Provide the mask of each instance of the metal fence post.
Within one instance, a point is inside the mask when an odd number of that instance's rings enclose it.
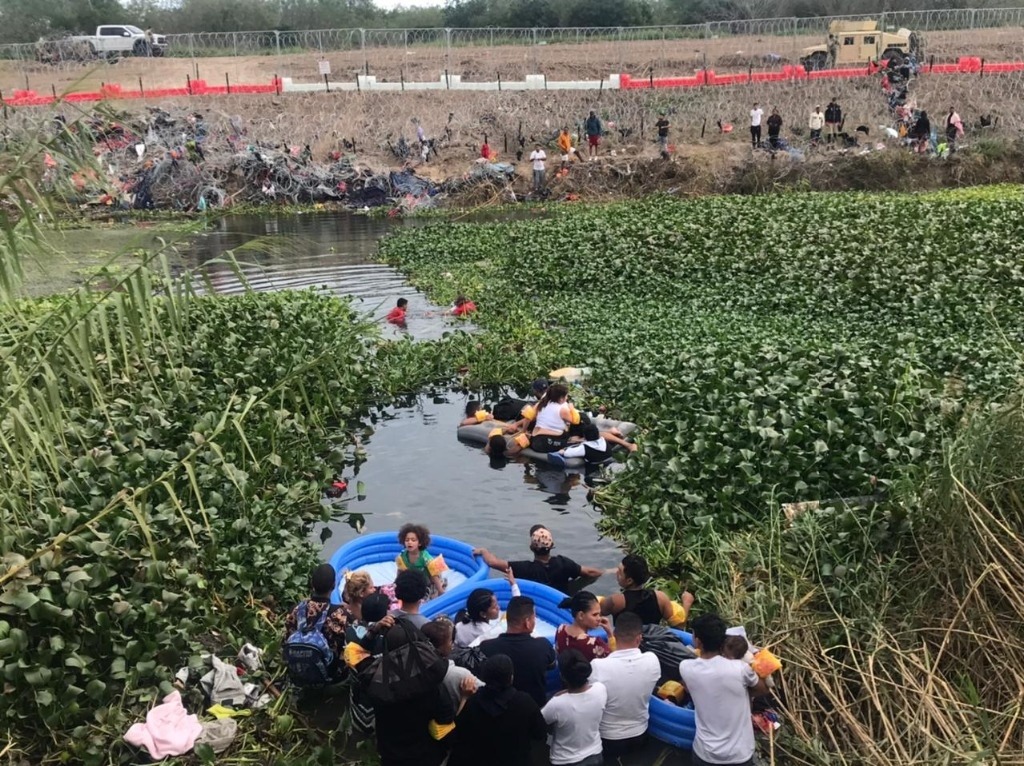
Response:
[[[452,28],[445,28],[445,60],[446,80],[447,82],[447,73],[451,68],[451,56],[452,34]]]
[[[968,26],[971,30],[975,30],[976,18],[976,11],[975,7],[970,9],[969,22]]]
[[[625,67],[624,58],[625,54],[623,44],[624,41],[623,36],[623,27],[619,26],[617,29],[618,48],[620,53],[619,59],[620,59],[618,72],[622,73]]]
[[[363,68],[365,72],[368,67],[368,61],[366,49],[366,31],[363,27],[359,29],[360,41],[360,49],[363,55],[364,62],[363,63]]]
[[[232,32],[233,50],[233,54],[236,58],[238,56],[237,37],[237,32]]]
[[[322,31],[318,30],[317,33],[318,41],[318,45],[319,51],[321,56],[323,56],[324,48],[323,49]]]
[[[274,30],[275,46],[276,55],[281,56],[280,32],[278,30]]]
[[[533,74],[539,73],[538,54],[538,31],[536,27],[531,29],[532,48],[533,60]]]
[[[189,36],[189,44],[190,58],[192,59],[193,67],[194,69],[195,63],[194,34],[190,33]]]

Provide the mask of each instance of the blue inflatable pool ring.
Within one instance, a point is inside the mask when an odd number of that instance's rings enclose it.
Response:
[[[692,708],[679,706],[652,695],[650,699],[648,732],[653,738],[675,747],[688,750],[692,748],[695,731],[695,714]],[[538,625],[533,635],[546,637],[553,642],[555,631],[558,625],[572,622],[570,611],[557,606],[566,596],[559,591],[541,583],[519,580],[518,584],[522,595],[534,599]],[[511,596],[511,587],[506,579],[490,579],[475,582],[469,590],[463,590],[459,593],[451,592],[425,603],[421,609],[423,615],[429,617],[445,614],[451,617],[466,606],[466,600],[472,588],[485,588],[493,591],[502,609],[506,609]],[[549,695],[561,689],[561,680],[556,669],[548,673],[547,684]],[[686,631],[672,630],[685,645],[692,646],[692,635]],[[605,637],[604,632],[599,630],[591,633]]]
[[[397,540],[398,530],[391,532],[372,533],[360,536],[339,548],[329,560],[339,577],[339,586],[332,595],[332,603],[339,604],[342,585],[340,576],[343,571],[368,570],[376,585],[393,582],[397,569],[394,562],[403,549]],[[442,555],[449,569],[444,575],[448,582],[447,592],[438,598],[454,597],[464,600],[477,584],[488,577],[490,569],[481,557],[472,555],[473,547],[464,542],[432,533],[428,552],[435,556]]]

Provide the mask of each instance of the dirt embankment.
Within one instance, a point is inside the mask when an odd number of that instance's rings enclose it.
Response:
[[[949,104],[955,104],[967,127],[964,152],[949,161],[915,156],[882,137],[891,120],[877,81],[776,83],[672,91],[448,93],[361,94],[348,93],[172,99],[160,105],[179,116],[201,111],[210,129],[205,149],[207,156],[236,151],[225,139],[231,122],[245,126],[245,143],[267,147],[309,147],[317,162],[338,150],[378,173],[406,164],[392,150],[401,137],[413,143],[417,118],[441,144],[438,156],[425,164],[411,162],[417,173],[438,182],[470,172],[485,134],[501,162],[516,162],[517,136],[523,135],[527,155],[535,140],[548,145],[550,183],[553,196],[574,195],[591,201],[624,198],[660,191],[682,194],[766,191],[776,189],[914,189],[1021,180],[1021,155],[1014,144],[1024,123],[1024,103],[1012,97],[1014,82],[1003,76],[918,77],[912,88],[913,101],[930,112],[938,129]],[[591,108],[601,113],[607,132],[598,162],[576,163],[566,178],[553,178],[558,159],[552,141],[560,125],[576,126]],[[807,113],[834,96],[844,107],[848,132],[861,125],[869,131],[860,148],[844,153],[823,150],[807,151]],[[778,109],[784,120],[783,137],[804,153],[803,158],[750,151],[747,116],[753,101]],[[454,204],[477,204],[509,200],[507,186],[485,184],[461,192]],[[21,109],[8,115],[7,130],[37,130],[53,113],[45,109]],[[670,114],[672,162],[660,160],[652,126],[660,110]],[[512,188],[518,198],[529,189],[529,162],[521,161]],[[113,108],[144,115],[146,104],[129,101],[112,104]],[[978,128],[981,115],[993,115],[994,127]],[[67,104],[60,107],[69,118],[81,107]],[[717,123],[734,126],[733,132],[721,132]],[[872,153],[858,154],[865,145]]]

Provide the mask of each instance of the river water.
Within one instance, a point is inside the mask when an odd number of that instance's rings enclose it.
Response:
[[[614,569],[622,555],[615,544],[599,536],[594,525],[598,514],[588,499],[588,489],[581,477],[529,463],[511,463],[495,469],[477,446],[464,444],[456,439],[456,427],[470,394],[460,391],[443,389],[424,392],[411,406],[391,407],[379,414],[372,436],[363,440],[368,458],[345,477],[363,482],[364,495],[345,504],[348,511],[364,515],[366,532],[393,530],[408,520],[426,524],[432,531],[488,548],[503,558],[529,558],[528,528],[542,522],[552,530],[557,552],[596,568]],[[245,289],[237,271],[254,290],[317,288],[354,299],[358,309],[379,320],[385,333],[402,332],[381,321],[399,297],[409,298],[408,334],[417,339],[430,340],[457,325],[440,314],[441,309],[409,286],[400,272],[374,261],[379,238],[396,229],[418,223],[333,212],[307,215],[239,216],[224,218],[215,230],[199,236],[184,255],[187,266],[202,266],[214,291],[228,295]],[[346,522],[340,520],[317,532],[317,539],[323,539],[325,558],[357,534]],[[591,587],[598,594],[616,590],[614,575],[607,574]],[[226,251],[232,250],[240,269],[223,261]]]

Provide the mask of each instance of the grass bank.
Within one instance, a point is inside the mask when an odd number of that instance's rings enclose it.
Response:
[[[437,226],[389,238],[382,253],[441,301],[461,291],[477,300],[488,335],[533,352],[544,364],[591,366],[590,391],[605,404],[643,425],[640,447],[611,486],[600,493],[605,529],[649,558],[670,588],[691,587],[702,609],[718,608],[790,661],[782,694],[793,735],[780,744],[796,763],[982,763],[1014,757],[1024,737],[1015,694],[1021,674],[1000,664],[1022,646],[1021,605],[1012,588],[1021,538],[1018,467],[999,457],[1021,437],[1016,392],[1022,374],[1024,257],[1020,241],[1024,195],[1013,187],[921,195],[809,194],[648,201],[579,209],[555,219],[496,225]],[[787,515],[782,504],[816,501],[801,513]],[[978,658],[982,646],[992,647],[999,658]],[[868,497],[867,503],[847,504],[834,498]]]

